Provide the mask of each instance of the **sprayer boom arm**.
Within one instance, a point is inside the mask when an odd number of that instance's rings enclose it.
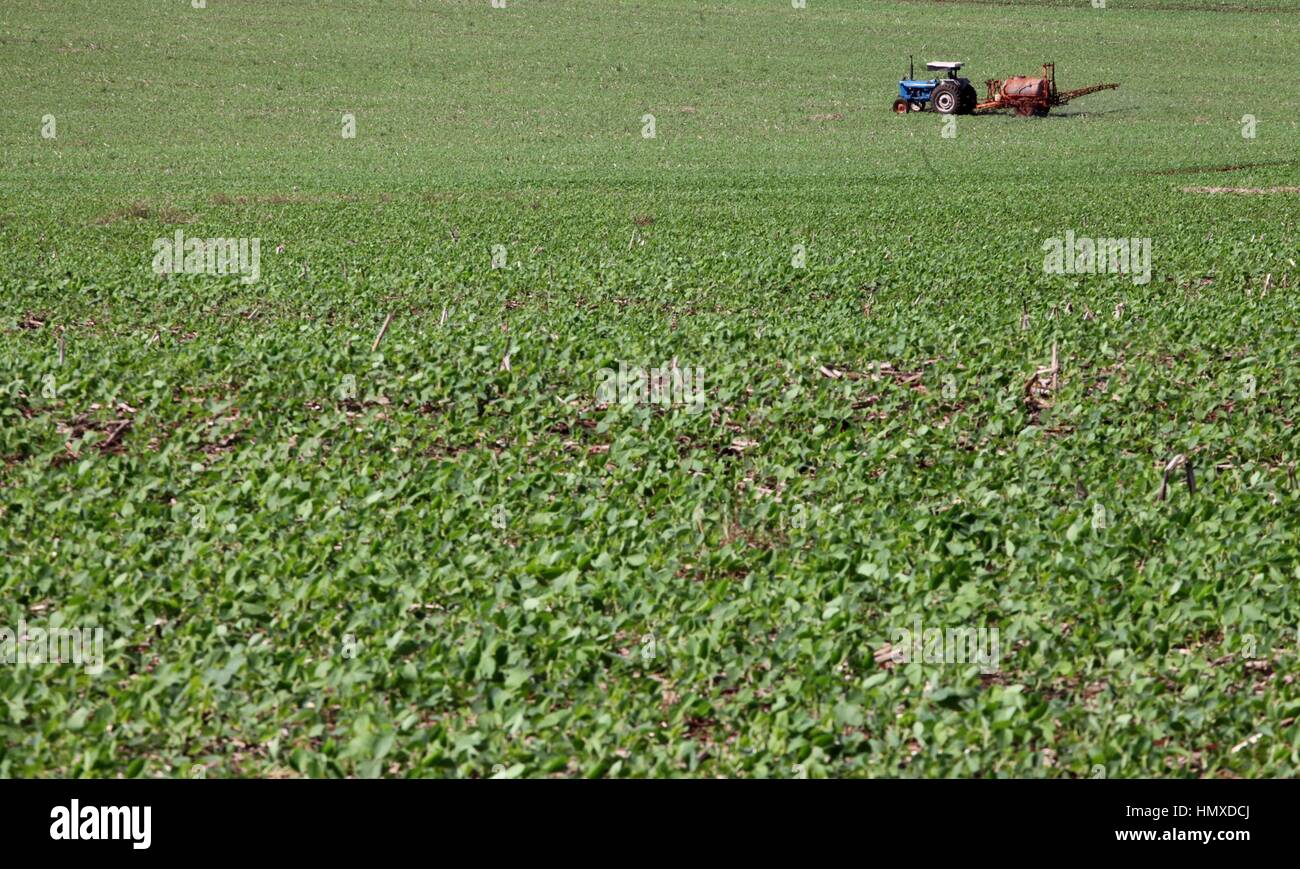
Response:
[[[1052,105],[1063,105],[1076,98],[1093,93],[1110,89],[1115,89],[1119,87],[1119,83],[1107,83],[1090,86],[1061,93],[1054,93],[1052,101]]]

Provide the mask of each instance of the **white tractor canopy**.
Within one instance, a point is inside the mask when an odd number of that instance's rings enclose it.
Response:
[[[931,61],[926,64],[927,69],[934,71],[943,70],[959,70],[963,67],[963,62]]]

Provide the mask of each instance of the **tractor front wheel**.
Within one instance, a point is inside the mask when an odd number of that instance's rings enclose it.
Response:
[[[897,114],[905,114],[909,111],[908,102],[905,100],[900,98],[895,100],[892,107],[893,112]]]

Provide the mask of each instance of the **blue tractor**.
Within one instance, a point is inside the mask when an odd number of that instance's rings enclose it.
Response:
[[[926,64],[928,70],[946,72],[946,77],[941,79],[919,80],[915,79],[911,58],[909,57],[909,77],[899,81],[899,95],[892,106],[895,113],[904,114],[910,111],[922,111],[928,108],[944,114],[972,114],[978,100],[976,91],[968,79],[958,77],[957,73],[963,66],[962,62],[933,61]]]

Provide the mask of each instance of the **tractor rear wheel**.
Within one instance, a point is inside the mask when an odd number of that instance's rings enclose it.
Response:
[[[935,87],[931,95],[931,103],[935,111],[944,114],[953,114],[957,112],[960,101],[959,87],[956,81],[946,80]]]
[[[958,102],[956,113],[964,115],[972,114],[978,101],[978,96],[974,87],[968,79],[959,79]]]
[[[895,100],[892,107],[893,112],[897,114],[906,114],[909,110],[907,101],[901,98]]]

